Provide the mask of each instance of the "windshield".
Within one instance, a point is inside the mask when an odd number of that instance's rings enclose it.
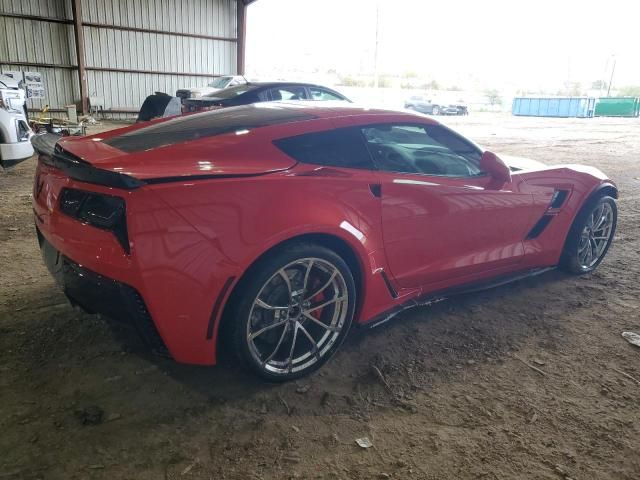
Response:
[[[215,80],[209,83],[207,87],[223,89],[224,88],[231,82],[232,78],[233,77],[220,77]]]
[[[250,90],[255,87],[249,85],[241,85],[237,86],[228,88],[205,95],[205,97],[208,97],[224,99],[228,99],[236,97]]]

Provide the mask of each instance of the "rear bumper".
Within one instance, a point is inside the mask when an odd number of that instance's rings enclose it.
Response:
[[[98,313],[113,319],[133,326],[147,344],[154,352],[164,355],[168,355],[168,351],[154,323],[140,294],[132,287],[94,272],[74,262],[56,250],[44,237],[38,229],[36,229],[43,260],[48,269],[71,303],[79,306],[89,313]]]
[[[121,298],[130,290],[119,285],[134,288],[136,302],[128,302],[125,312],[108,310],[84,289],[71,289],[71,281],[64,281],[63,286],[72,300],[90,310],[112,317],[117,316],[130,322],[135,305],[141,299],[149,316],[173,359],[180,363],[211,365],[216,363],[217,338],[218,328],[228,293],[224,288],[230,277],[238,277],[239,270],[237,265],[220,252],[216,231],[202,233],[187,220],[193,208],[183,209],[181,213],[159,194],[167,190],[165,186],[150,186],[129,190],[82,182],[69,177],[64,171],[40,161],[36,172],[33,193],[34,220],[41,235],[55,251],[50,254],[54,259],[59,253],[68,263],[77,265],[90,272],[84,278],[98,279],[100,287],[117,300],[109,303],[127,304]],[[77,189],[99,194],[123,197],[126,204],[127,227],[130,251],[126,252],[114,233],[82,222],[62,211],[60,204],[63,188]],[[75,270],[68,268],[67,277]],[[118,288],[112,287],[112,282],[117,282]]]

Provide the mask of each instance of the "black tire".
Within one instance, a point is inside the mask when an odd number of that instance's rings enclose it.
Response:
[[[332,250],[313,243],[296,243],[277,249],[251,267],[234,292],[230,301],[230,307],[225,315],[225,329],[224,340],[230,342],[235,354],[243,366],[269,382],[284,382],[305,376],[318,369],[330,359],[340,346],[347,335],[353,319],[356,302],[356,290],[352,272],[344,260]],[[329,307],[339,311],[339,316],[343,319],[338,333],[338,327],[333,327],[335,331],[326,330],[326,335],[333,343],[321,344],[317,338],[314,349],[307,335],[315,330],[320,332],[319,336],[324,335],[322,328],[303,315],[303,303],[307,292],[294,291],[299,285],[300,276],[297,271],[303,266],[296,261],[317,260],[316,269],[330,276],[319,267],[327,269],[332,265],[340,275],[336,274],[334,284],[339,280],[347,295],[346,306],[344,300]],[[309,345],[309,356],[306,362],[314,361],[307,366],[296,366],[297,370],[292,371],[293,353],[289,354],[288,371],[275,371],[270,362],[279,363],[274,356],[272,361],[268,355],[259,358],[257,342],[250,340],[250,336],[264,329],[265,324],[273,329],[267,335],[273,334],[280,339],[265,347],[266,351],[272,351],[275,343],[275,352],[271,355],[295,351],[296,345],[290,347],[297,331],[305,330],[305,334],[300,333],[300,338],[305,338],[304,342],[296,341],[304,348],[305,343]],[[292,306],[287,310],[274,311],[265,309],[257,303],[260,295],[264,296],[265,287],[277,293],[277,288],[285,289],[277,284],[281,270],[285,269],[290,282],[282,281],[295,294],[299,294],[298,317],[300,325],[306,322],[306,329],[298,326],[296,321],[288,316],[294,315]],[[285,321],[283,328],[273,328],[273,324]],[[282,305],[284,297],[280,296],[274,304]],[[339,290],[332,284],[327,289]],[[310,303],[318,295],[308,297]],[[264,298],[259,298],[263,303],[267,303]],[[324,307],[319,310],[322,316]]]
[[[570,273],[579,275],[594,271],[599,265],[607,254],[614,237],[617,224],[617,206],[614,198],[606,195],[596,195],[587,201],[579,212],[574,221],[567,236],[560,263],[560,268]],[[589,230],[589,224],[591,216],[605,204],[611,209],[612,215],[612,221],[610,233],[602,250],[593,263],[586,265],[580,260],[579,253],[581,241],[583,241],[585,229]],[[589,244],[588,248],[591,248],[590,239],[587,243]]]

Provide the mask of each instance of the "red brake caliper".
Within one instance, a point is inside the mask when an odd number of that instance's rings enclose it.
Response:
[[[311,306],[323,303],[326,297],[325,296],[324,291],[320,292],[309,300],[311,300]],[[324,307],[313,311],[311,314],[316,319],[320,320],[321,315],[324,308]],[[316,285],[314,285],[314,289],[318,287],[317,283],[320,283],[316,281]]]

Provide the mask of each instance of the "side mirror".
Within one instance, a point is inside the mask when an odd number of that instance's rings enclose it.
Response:
[[[495,154],[489,151],[485,151],[482,155],[480,161],[480,166],[481,170],[488,173],[496,183],[500,186],[511,182],[511,172],[508,166]]]

